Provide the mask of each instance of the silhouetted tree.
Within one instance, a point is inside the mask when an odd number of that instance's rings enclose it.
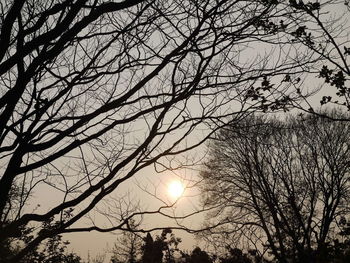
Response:
[[[164,229],[159,237],[157,234],[155,241],[152,237],[150,233],[147,233],[144,242],[143,248],[142,263],[146,263],[150,262],[159,263],[163,262],[168,263],[175,263],[174,252],[178,250],[177,246],[181,242],[180,238],[175,237],[171,229]],[[164,257],[164,262],[163,260]]]
[[[225,257],[220,257],[220,262],[223,263],[252,263],[252,261],[245,252],[244,254],[241,249],[237,248],[230,248],[229,251],[229,255],[228,255]]]
[[[139,171],[153,164],[159,169],[176,165],[168,158],[192,150],[203,143],[215,129],[225,124],[228,117],[240,119],[253,110],[284,109],[293,102],[308,95],[299,93],[299,75],[307,73],[318,67],[317,61],[323,57],[316,50],[300,48],[307,35],[301,25],[311,14],[325,14],[319,11],[321,5],[308,5],[308,12],[294,1],[255,0],[251,1],[126,0],[122,1],[96,0],[3,0],[0,5],[0,236],[0,243],[19,240],[28,225],[35,225],[36,229],[31,240],[18,250],[12,259],[8,258],[7,262],[17,262],[45,240],[60,234],[90,231],[134,230],[128,228],[129,220],[145,211],[123,207],[114,209],[121,217],[114,216],[110,226],[101,226],[95,221],[89,226],[82,226],[77,223],[94,211],[111,216],[111,208],[101,204]],[[56,197],[50,204],[45,204],[48,195]],[[187,139],[199,129],[202,133]],[[327,26],[335,29],[336,20]],[[288,74],[288,81],[279,81]],[[159,209],[147,212],[156,213]]]
[[[112,250],[113,255],[112,255],[111,259],[112,263],[136,263],[141,254],[142,242],[142,238],[137,234],[133,232],[128,231],[124,231],[121,235],[121,236],[115,244]],[[133,230],[137,228],[134,221],[133,220],[129,223]],[[147,241],[149,237],[147,235],[145,241],[148,242],[150,241]]]
[[[36,247],[35,249],[26,254],[26,256],[17,263],[21,263],[77,263],[81,263],[82,262],[81,258],[74,253],[70,252],[67,252],[67,246],[70,242],[63,241],[61,235],[57,235],[53,237],[46,240],[40,247]],[[0,245],[0,263],[7,263],[6,259],[16,254],[19,249],[21,249],[22,243],[27,243],[31,241],[32,237],[32,233],[33,229],[25,229],[21,238],[21,242],[14,244],[9,243],[4,243]]]
[[[180,261],[178,262],[185,263],[190,263],[199,262],[210,263],[214,262],[207,252],[198,247],[195,247],[192,251],[191,253],[180,251],[181,255]]]
[[[295,39],[299,40],[303,43],[305,47],[319,54],[324,62],[314,73],[317,77],[323,81],[323,95],[320,100],[320,105],[335,105],[350,111],[350,91],[349,87],[350,65],[349,61],[350,53],[349,36],[348,31],[343,28],[349,26],[348,20],[344,26],[331,29],[327,24],[332,22],[324,18],[324,6],[325,2],[311,2],[293,0],[289,2],[295,9],[307,15],[309,19],[300,24],[296,30],[291,32]],[[349,0],[341,1],[342,6],[332,8],[328,8],[327,12],[337,13],[344,12],[336,19],[344,21],[350,15]],[[315,113],[325,115],[326,111],[317,110],[319,105],[315,106],[308,102],[305,108],[305,104],[295,103],[294,106],[306,110],[311,113]],[[344,115],[342,116],[326,115],[330,118],[349,117]]]
[[[350,15],[349,0],[344,0],[340,1],[336,4],[332,1],[317,1],[289,0],[290,5],[298,14],[308,18],[299,20],[298,26],[291,26],[282,20],[278,21],[268,20],[259,23],[261,27],[272,31],[280,29],[291,36],[290,41],[300,43],[307,49],[319,55],[320,64],[307,74],[309,80],[305,83],[309,88],[303,90],[295,86],[296,92],[302,96],[303,100],[294,100],[287,96],[273,104],[269,105],[265,105],[265,110],[274,110],[276,106],[294,107],[310,113],[321,115],[325,115],[326,111],[321,110],[323,105],[331,105],[350,110],[350,91],[349,87],[350,67],[349,61],[350,53],[350,38],[347,29],[350,25],[347,19]],[[256,87],[252,92],[255,99],[263,103],[266,98],[258,92],[263,88],[272,87],[279,82],[270,82],[267,78],[265,84],[260,87]],[[286,74],[282,81],[291,83],[292,86],[303,80],[300,78],[291,78],[290,74]],[[320,104],[316,104],[314,95],[310,100],[309,91],[314,90],[316,94],[321,90],[323,91],[316,96],[319,100]],[[333,119],[337,116],[326,116]],[[320,87],[320,81],[324,83]]]
[[[194,263],[198,262],[207,263],[211,263],[213,262],[207,252],[202,250],[198,247],[194,248],[190,256],[189,261],[186,261],[186,263]]]
[[[327,252],[334,236],[340,232],[337,220],[348,215],[350,192],[350,125],[346,122],[335,122],[328,119],[307,115],[304,119],[290,117],[285,121],[255,117],[250,118],[238,125],[229,126],[221,130],[210,146],[210,157],[201,175],[205,183],[203,190],[205,204],[215,205],[216,209],[210,216],[226,225],[221,229],[223,234],[235,237],[251,245],[261,244],[260,249],[266,245],[279,262],[330,262],[333,256]],[[346,117],[346,115],[336,111],[326,113],[335,117]]]
[[[161,263],[162,261],[163,255],[163,251],[162,253],[163,248],[159,242],[155,242],[152,237],[150,233],[147,233],[144,243],[143,248],[142,263],[153,263],[151,262],[157,263]]]

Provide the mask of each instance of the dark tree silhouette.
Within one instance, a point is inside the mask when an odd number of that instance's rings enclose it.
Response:
[[[243,253],[241,249],[235,248],[229,248],[229,255],[228,255],[225,257],[220,257],[220,262],[223,263],[232,263],[230,262],[239,263],[252,263],[253,261],[249,258],[247,254]]]
[[[150,233],[147,234],[144,240],[142,259],[141,263],[147,263],[151,262],[156,263],[163,263],[161,262],[170,263],[175,263],[174,252],[178,250],[177,246],[181,242],[180,238],[175,237],[171,229],[164,229],[159,237],[158,235],[154,241]],[[163,260],[164,257],[164,262]]]
[[[190,256],[189,261],[186,261],[186,263],[193,263],[198,262],[207,263],[211,263],[213,262],[207,252],[202,250],[198,247],[194,248]]]
[[[294,41],[300,41],[307,48],[320,55],[322,59],[323,63],[318,69],[310,74],[316,78],[315,82],[323,81],[323,83],[320,89],[323,91],[320,97],[320,104],[316,105],[308,100],[307,96],[302,101],[289,101],[293,106],[311,113],[315,113],[324,115],[327,113],[319,106],[330,105],[340,107],[350,111],[350,90],[349,86],[350,74],[350,42],[349,29],[350,25],[347,19],[350,15],[349,0],[339,1],[340,6],[331,7],[327,6],[333,1],[301,1],[291,0],[290,3],[294,8],[308,17],[308,19],[301,22],[295,30],[285,30],[294,37]],[[330,18],[325,18],[325,14],[330,12],[339,23],[330,27],[328,26],[333,23]],[[335,118],[338,116],[327,116],[330,118]],[[284,80],[290,81],[290,77]],[[302,94],[302,90],[297,90]]]
[[[236,238],[242,242],[247,242],[250,246],[260,244],[260,250],[265,245],[279,262],[330,262],[333,258],[328,251],[336,236],[340,234],[339,219],[349,216],[350,180],[350,125],[346,122],[337,122],[311,115],[302,119],[291,116],[286,122],[261,118],[250,118],[239,124],[231,125],[220,131],[217,137],[210,146],[210,157],[201,175],[205,183],[203,190],[205,204],[217,207],[210,216],[226,224],[221,233]],[[347,118],[347,115],[335,111],[326,113],[332,117]]]
[[[147,233],[144,243],[143,248],[142,262],[145,263],[152,263],[150,262],[160,263],[162,262],[163,254],[163,244],[159,243],[161,242],[154,241],[150,233]]]
[[[139,258],[141,254],[142,242],[142,238],[137,234],[133,232],[124,231],[115,243],[113,248],[111,252],[112,252],[111,263],[137,263]],[[137,229],[137,225],[132,219],[130,223],[132,229]],[[147,235],[145,240],[148,247],[150,242],[149,237],[151,237]]]
[[[60,234],[84,231],[110,231],[123,229],[131,232],[128,221],[144,212],[130,209],[131,205],[114,217],[111,227],[101,227],[97,222],[82,228],[78,222],[95,210],[108,215],[99,204],[119,189],[122,184],[144,168],[154,164],[157,169],[167,167],[175,168],[182,164],[173,161],[174,156],[193,149],[202,143],[217,128],[223,125],[228,117],[238,119],[251,111],[284,108],[293,101],[307,96],[295,92],[299,73],[307,73],[322,56],[313,50],[301,48],[303,39],[296,39],[290,31],[302,33],[299,25],[310,15],[293,2],[257,0],[251,1],[240,1],[127,0],[123,1],[83,0],[46,1],[42,0],[4,0],[0,5],[0,211],[0,242],[17,241],[28,226],[35,226],[33,237],[9,262],[17,262],[44,240]],[[288,74],[288,81],[273,85],[274,76],[280,79]],[[57,199],[50,204],[42,204],[49,194]],[[186,141],[188,137],[199,129],[201,133]],[[159,213],[160,209],[148,213]]]
[[[80,257],[74,253],[67,251],[67,247],[70,243],[62,240],[62,236],[57,235],[48,239],[39,247],[31,251],[24,256],[18,263],[29,263],[27,262],[36,263],[81,263],[82,261]],[[6,263],[5,259],[10,257],[16,254],[21,248],[21,244],[14,244],[10,242],[0,244],[0,262]],[[33,237],[31,233],[32,233],[33,229],[26,229],[21,238],[21,242],[27,243],[30,242]]]

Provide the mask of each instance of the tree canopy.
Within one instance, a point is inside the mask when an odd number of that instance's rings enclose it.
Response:
[[[215,1],[203,0],[128,0],[122,1],[88,0],[3,0],[0,5],[0,242],[14,242],[22,237],[25,231],[34,227],[33,236],[8,262],[17,262],[43,241],[60,234],[90,231],[132,230],[129,223],[131,219],[143,215],[145,210],[128,207],[116,207],[116,215],[109,226],[102,226],[95,222],[88,226],[80,226],[79,222],[94,211],[107,215],[111,213],[111,207],[106,208],[100,203],[119,191],[122,184],[147,167],[153,165],[157,171],[164,169],[175,169],[183,165],[179,156],[198,147],[229,119],[240,120],[252,111],[285,110],[308,97],[312,91],[302,88],[302,74],[317,74],[325,59],[342,69],[342,73],[324,68],[320,75],[328,83],[336,87],[347,103],[348,90],[345,84],[349,71],[346,65],[349,47],[343,46],[344,36],[338,34],[342,23],[336,19],[323,22],[327,14],[327,8],[338,1],[315,2],[262,0],[244,1],[219,0]],[[57,198],[50,204],[44,203],[48,194]],[[310,34],[309,26],[318,28],[316,34]],[[147,213],[159,213],[164,207]]]
[[[242,122],[232,124],[221,130],[209,146],[210,150],[210,157],[201,175],[204,181],[204,204],[216,207],[209,218],[222,222],[222,228],[216,230],[230,242],[237,241],[259,251],[261,255],[265,253],[265,248],[280,262],[330,262],[335,258],[332,253],[333,245],[343,239],[342,234],[342,226],[339,222],[349,217],[350,179],[350,126],[348,122],[335,122],[326,118],[310,115],[303,117],[290,117],[285,121],[260,117],[251,117]],[[346,114],[335,111],[326,114],[335,118],[347,118]]]

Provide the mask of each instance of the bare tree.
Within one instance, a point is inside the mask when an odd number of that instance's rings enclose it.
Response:
[[[338,223],[342,217],[349,216],[350,181],[350,137],[350,126],[345,122],[334,122],[328,119],[312,116],[302,119],[290,117],[287,122],[252,117],[243,123],[231,125],[221,131],[211,145],[211,157],[201,175],[205,183],[204,189],[205,203],[217,207],[209,216],[226,224],[218,233],[233,237],[251,246],[256,244],[260,251],[266,246],[279,262],[330,262],[327,246],[334,240],[341,229]],[[332,117],[347,117],[339,112],[328,113]]]
[[[31,239],[9,262],[16,262],[45,239],[60,234],[84,231],[110,231],[120,229],[131,230],[129,222],[132,217],[143,213],[128,210],[120,213],[111,227],[92,226],[80,227],[76,224],[86,216],[103,200],[118,189],[120,185],[144,168],[153,165],[157,167],[177,167],[171,160],[174,156],[193,149],[202,143],[218,127],[224,125],[227,117],[239,119],[253,110],[264,110],[273,104],[275,109],[283,108],[282,102],[303,98],[290,82],[282,82],[278,85],[270,85],[270,78],[308,72],[311,64],[321,57],[311,49],[300,49],[301,41],[291,41],[290,34],[285,32],[285,25],[296,29],[305,12],[289,3],[274,1],[185,1],[157,1],[127,0],[123,1],[81,0],[44,1],[40,0],[5,0],[0,3],[0,156],[1,167],[0,188],[0,240],[15,240],[23,235],[24,229],[30,225],[36,228]],[[47,207],[39,203],[48,191],[57,201]],[[199,129],[202,133],[191,137],[191,142],[186,139]],[[158,213],[161,209],[147,213]]]
[[[114,263],[136,263],[141,256],[142,243],[143,239],[140,236],[133,232],[126,232],[126,231],[122,233],[121,237],[119,237],[117,242],[114,245],[112,252],[111,262]],[[137,229],[137,225],[131,220],[132,225],[132,229]]]

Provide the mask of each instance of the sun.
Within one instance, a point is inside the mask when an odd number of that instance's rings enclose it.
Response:
[[[183,184],[179,181],[172,181],[168,186],[168,191],[169,195],[175,198],[179,198],[183,193],[184,192],[184,188]]]

